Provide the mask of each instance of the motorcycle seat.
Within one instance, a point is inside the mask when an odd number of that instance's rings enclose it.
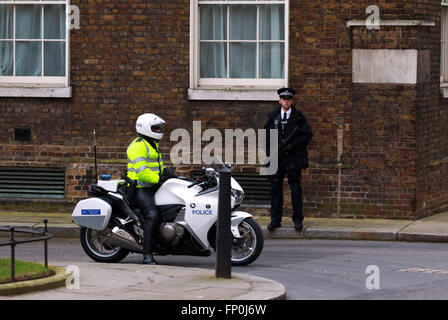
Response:
[[[125,203],[130,207],[132,207],[132,202],[127,194],[123,190],[119,189],[118,188],[118,193],[122,196]]]

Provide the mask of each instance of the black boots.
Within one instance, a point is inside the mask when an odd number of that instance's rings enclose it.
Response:
[[[157,265],[157,263],[153,256],[152,252],[152,248],[151,244],[152,240],[145,238],[143,240],[143,264],[156,265]]]
[[[152,254],[152,250],[153,236],[154,232],[150,229],[152,229],[152,224],[148,223],[144,228],[143,247],[143,264],[156,265],[157,265],[157,263]]]
[[[295,229],[297,232],[301,232],[303,230],[303,226],[302,222],[295,222]]]
[[[272,222],[267,226],[267,228],[270,232],[274,232],[275,230],[276,229],[282,226],[281,225],[280,223],[276,224]]]
[[[146,253],[145,255],[144,253],[143,260],[143,264],[153,265],[157,265],[158,264],[154,258],[152,254],[153,253]]]

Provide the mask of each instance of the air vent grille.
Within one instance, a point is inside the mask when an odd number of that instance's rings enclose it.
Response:
[[[43,168],[38,168],[0,167],[0,198],[20,198],[43,199],[65,199],[65,174],[64,170],[59,170]]]
[[[270,184],[268,180],[267,176],[257,175],[242,175],[236,174],[232,176],[239,183],[245,192],[245,197],[242,204],[265,204],[270,203]]]
[[[243,189],[245,193],[243,204],[249,204],[264,205],[270,203],[270,184],[267,176],[264,176],[256,174],[232,174],[232,177],[240,184]],[[203,175],[201,174],[203,173],[195,172],[191,174],[194,179]]]

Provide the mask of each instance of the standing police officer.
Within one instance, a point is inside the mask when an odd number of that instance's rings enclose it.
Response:
[[[133,140],[127,149],[128,166],[127,173],[127,180],[136,186],[133,198],[140,210],[143,220],[143,246],[144,264],[157,264],[152,254],[155,234],[159,223],[159,214],[155,202],[155,194],[156,186],[162,183],[169,178],[175,176],[170,170],[164,166],[159,149],[158,142],[163,138],[162,125],[166,122],[161,118],[149,112],[138,117],[136,124],[136,130],[139,136]]]
[[[282,88],[277,91],[279,95],[279,106],[271,113],[265,126],[265,130],[277,129],[279,138],[278,145],[278,169],[276,173],[270,177],[271,186],[270,190],[271,198],[271,220],[267,230],[272,231],[281,226],[283,203],[283,181],[286,175],[290,184],[293,209],[293,214],[292,219],[295,225],[295,230],[299,232],[303,230],[303,221],[301,175],[301,170],[308,167],[308,155],[306,147],[311,140],[313,136],[311,129],[304,114],[295,108],[293,98],[296,91],[291,88]],[[267,134],[267,153],[269,153],[270,147],[269,134]]]

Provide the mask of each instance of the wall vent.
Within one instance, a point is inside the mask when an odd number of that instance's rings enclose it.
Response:
[[[17,198],[40,199],[65,199],[65,174],[64,170],[60,170],[43,168],[32,168],[10,167],[0,167],[0,198]]]
[[[259,174],[251,175],[236,174],[232,176],[239,183],[245,192],[245,197],[242,204],[270,204],[270,184],[267,176],[257,175]]]
[[[30,141],[31,139],[31,129],[28,127],[18,127],[14,128],[14,140],[17,141]]]

